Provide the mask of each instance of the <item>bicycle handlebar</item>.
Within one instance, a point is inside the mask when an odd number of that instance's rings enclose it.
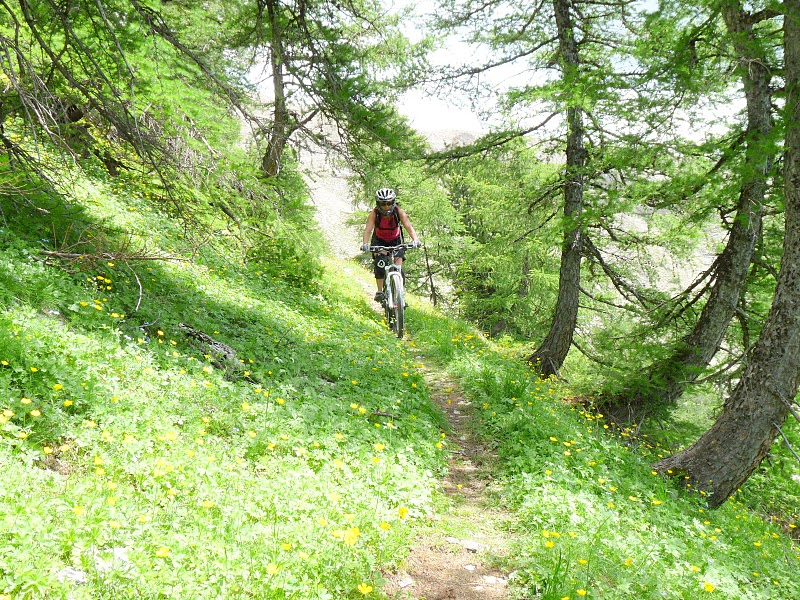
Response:
[[[369,246],[369,252],[391,251],[401,249],[414,249],[417,247],[412,243],[406,243],[395,246]]]

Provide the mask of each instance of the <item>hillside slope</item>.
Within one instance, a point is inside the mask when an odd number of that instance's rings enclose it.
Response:
[[[198,236],[135,181],[95,174],[91,179],[76,173],[70,181],[76,197],[68,204],[52,198],[46,212],[13,196],[0,196],[4,225],[0,234],[0,538],[0,599],[11,599],[257,598],[333,600],[383,596],[382,585],[392,573],[405,569],[409,550],[421,529],[458,538],[457,502],[440,494],[449,455],[458,450],[442,412],[433,406],[421,364],[429,360],[458,380],[474,410],[474,426],[496,458],[488,500],[507,513],[514,534],[509,552],[484,557],[499,572],[508,573],[509,593],[528,598],[686,599],[724,597],[750,600],[798,598],[797,489],[791,480],[755,476],[741,494],[712,514],[701,498],[655,475],[648,464],[667,451],[663,431],[621,431],[617,436],[561,382],[536,380],[520,360],[525,348],[487,341],[466,323],[450,319],[411,297],[407,341],[398,341],[387,329],[363,292],[371,273],[335,259],[308,264],[289,252],[265,261],[244,252],[222,217],[208,222]],[[111,250],[83,258],[40,251],[69,228],[78,228],[86,244]],[[773,460],[780,468],[791,458],[775,449]],[[136,241],[148,256],[130,252]]]
[[[252,262],[242,264],[222,239],[203,248],[195,260],[103,260],[92,263],[42,262],[36,238],[41,235],[36,211],[4,204],[7,225],[0,233],[0,386],[4,400],[0,404],[0,537],[0,594],[4,598],[362,598],[364,589],[379,588],[381,573],[408,543],[411,522],[430,513],[436,474],[444,468],[441,415],[432,408],[412,355],[392,337],[362,298],[360,289],[331,268],[309,285],[288,283]],[[183,228],[118,182],[94,181],[86,189],[99,190],[80,207],[88,218],[101,218],[124,232],[147,231],[148,251],[179,256],[186,245]]]

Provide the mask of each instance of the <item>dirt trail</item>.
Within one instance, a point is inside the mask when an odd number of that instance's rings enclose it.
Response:
[[[502,527],[508,516],[491,503],[492,467],[495,458],[490,451],[474,433],[471,428],[473,408],[458,389],[457,383],[437,369],[430,367],[426,369],[426,379],[433,400],[441,409],[451,426],[447,444],[450,449],[449,472],[442,482],[443,491],[450,497],[449,509],[437,515],[414,543],[402,571],[386,575],[388,582],[384,590],[390,598],[401,600],[501,600],[506,598],[507,575],[489,564],[489,556],[501,557],[506,553],[509,535]],[[362,226],[347,224],[356,204],[350,196],[342,173],[336,173],[322,153],[306,153],[302,160],[319,224],[329,241],[333,252],[338,258],[349,259],[358,254]],[[374,288],[371,282],[363,287],[368,302],[372,302]]]
[[[457,382],[437,367],[429,366],[423,357],[417,358],[423,364],[424,376],[433,401],[445,416],[450,426],[447,442],[449,450],[448,473],[442,481],[442,491],[449,497],[448,505],[443,512],[436,514],[414,542],[401,570],[385,574],[387,583],[382,590],[393,600],[506,600],[508,575],[492,564],[507,555],[510,541],[514,534],[503,526],[512,516],[493,502],[495,484],[492,470],[498,458],[493,451],[474,431],[474,407],[460,389]],[[369,284],[364,283],[364,298],[371,303],[374,291]]]
[[[384,590],[390,598],[428,600],[500,600],[506,598],[507,575],[488,563],[489,556],[501,557],[507,553],[509,533],[502,528],[509,516],[492,503],[492,466],[496,458],[474,433],[471,424],[474,407],[464,398],[455,381],[438,371],[427,371],[426,379],[433,400],[447,417],[452,429],[448,442],[451,452],[448,475],[443,479],[443,491],[450,497],[449,510],[434,517],[436,522],[416,540],[406,561],[404,570],[390,575]]]

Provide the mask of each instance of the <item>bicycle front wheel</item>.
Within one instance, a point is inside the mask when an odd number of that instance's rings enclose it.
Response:
[[[405,306],[404,295],[404,289],[401,277],[397,277],[392,286],[392,300],[394,316],[393,321],[390,325],[398,338],[402,338],[404,333],[404,310]]]
[[[391,279],[387,276],[384,291],[384,298],[382,302],[382,306],[384,310],[384,315],[388,326],[390,330],[394,331],[394,311],[391,307],[391,300],[393,293],[392,288],[393,288]]]

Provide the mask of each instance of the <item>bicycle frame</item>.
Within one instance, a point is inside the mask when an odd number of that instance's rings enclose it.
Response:
[[[370,246],[370,251],[385,255],[383,264],[377,263],[385,269],[384,288],[384,299],[382,303],[389,328],[394,331],[398,338],[402,338],[404,330],[405,292],[401,264],[394,263],[397,250],[414,248],[414,244],[402,244],[398,246],[385,247],[381,246]]]

